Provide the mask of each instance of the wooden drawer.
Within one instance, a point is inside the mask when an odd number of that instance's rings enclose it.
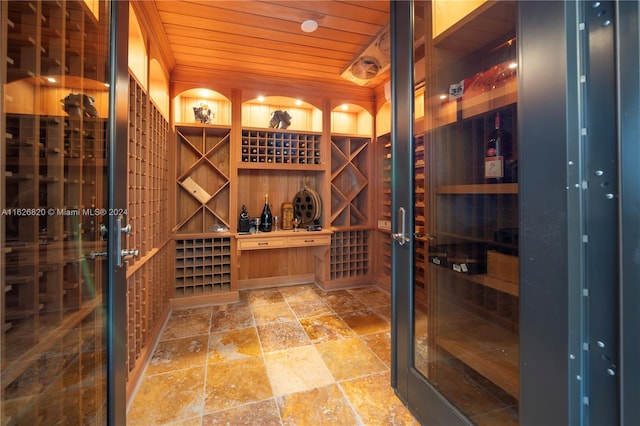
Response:
[[[238,250],[254,250],[265,249],[282,248],[286,247],[286,240],[283,238],[267,238],[263,239],[242,239],[238,241]]]
[[[288,237],[287,242],[287,247],[296,247],[315,246],[330,245],[331,241],[331,235],[304,235],[302,236]]]

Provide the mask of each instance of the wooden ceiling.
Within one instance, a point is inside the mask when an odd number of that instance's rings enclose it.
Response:
[[[284,80],[291,79],[312,81],[316,84],[355,85],[341,77],[342,73],[389,23],[389,1],[325,1],[307,0],[269,1],[247,0],[225,1],[177,1],[157,0],[139,2],[140,12],[149,21],[160,44],[167,51],[163,53],[174,70],[179,69],[181,73],[232,74],[255,78],[276,76]],[[309,19],[317,20],[319,27],[314,33],[306,33],[301,30],[301,23]],[[382,81],[388,78],[388,71],[383,75],[378,75],[374,79]]]

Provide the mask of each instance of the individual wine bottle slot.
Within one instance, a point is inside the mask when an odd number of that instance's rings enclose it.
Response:
[[[260,218],[260,231],[265,232],[270,232],[272,229],[272,214],[269,206],[268,199],[268,192],[265,196],[265,202]]]
[[[514,174],[512,168],[514,161],[512,157],[512,146],[511,135],[501,127],[500,113],[496,112],[494,120],[494,129],[490,134],[485,144],[484,172],[484,176],[488,183],[493,183],[510,182],[514,181]]]

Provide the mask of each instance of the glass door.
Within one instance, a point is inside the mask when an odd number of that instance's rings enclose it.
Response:
[[[114,388],[113,371],[107,366],[114,353],[108,345],[108,338],[123,331],[110,327],[109,305],[125,302],[110,292],[111,284],[118,286],[117,274],[109,272],[114,258],[107,253],[116,247],[106,241],[115,219],[108,213],[115,207],[110,202],[109,162],[113,161],[110,149],[114,126],[110,118],[113,92],[110,43],[112,3],[80,0],[55,1],[3,1],[0,5],[2,29],[2,87],[0,204],[1,208],[1,315],[1,416],[3,424],[103,424],[114,421],[107,384]]]
[[[409,301],[407,306],[397,303],[395,321],[397,340],[397,391],[422,422],[438,424],[517,424],[519,400],[518,167],[516,2],[471,2],[433,1],[429,2],[394,2],[396,31],[407,35],[397,35],[396,56],[413,57],[414,69],[403,70],[399,64],[395,70],[395,103],[415,99],[412,112],[397,110],[393,124],[396,137],[392,141],[394,210],[397,236],[407,229],[412,231],[404,245],[396,237],[393,278],[396,300]],[[402,180],[407,163],[412,165],[408,183]],[[402,41],[411,46],[403,52]],[[402,217],[402,207],[411,220]]]

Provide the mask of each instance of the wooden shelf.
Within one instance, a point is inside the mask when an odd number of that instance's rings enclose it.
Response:
[[[482,320],[476,320],[473,325],[466,322],[449,324],[440,331],[437,338],[438,345],[464,363],[485,377],[515,398],[519,398],[519,340],[517,334]]]
[[[296,164],[292,163],[286,164],[282,164],[270,162],[258,162],[254,163],[240,162],[236,164],[238,169],[249,170],[277,170],[300,171],[324,172],[325,168],[322,164]]]
[[[442,31],[433,39],[434,45],[439,48],[443,48],[455,53],[461,57],[484,49],[489,45],[502,37],[511,28],[515,28],[515,1],[501,1],[499,2],[487,2]],[[442,16],[437,19],[442,21]]]
[[[519,284],[516,282],[510,282],[491,277],[485,274],[462,274],[451,269],[436,265],[438,271],[453,274],[458,277],[467,281],[473,282],[514,296],[519,296]]]
[[[436,187],[435,190],[436,194],[514,194],[514,195],[518,194],[518,183],[499,183],[497,184],[477,184],[455,185],[441,185]]]

